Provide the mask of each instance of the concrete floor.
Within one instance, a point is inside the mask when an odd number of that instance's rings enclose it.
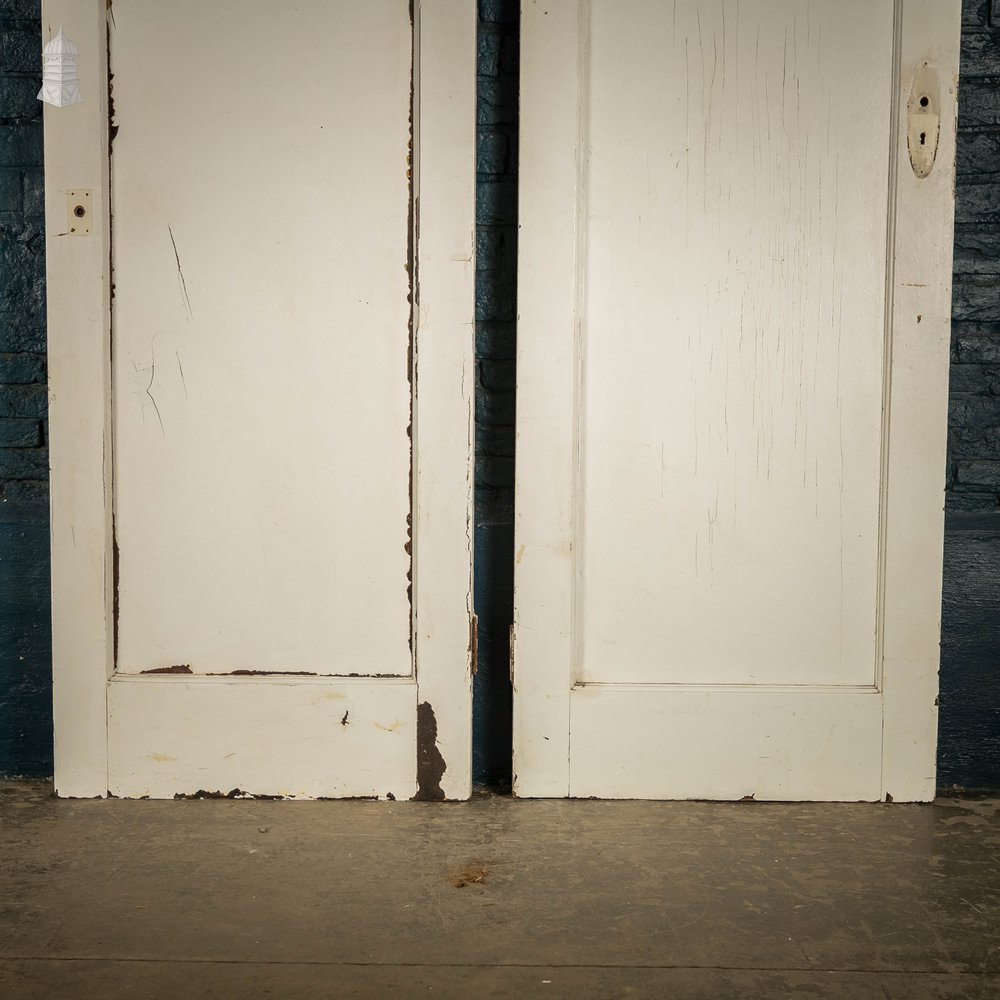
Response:
[[[203,801],[57,801],[42,785],[0,784],[0,997],[19,998],[306,998],[333,997],[538,998],[836,998],[840,1000],[1000,997],[1000,800],[941,801],[932,806],[723,804],[476,799],[470,803]]]

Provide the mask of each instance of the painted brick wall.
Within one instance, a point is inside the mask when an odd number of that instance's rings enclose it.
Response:
[[[956,200],[955,269],[949,437],[948,510],[997,510],[1000,500],[1000,0],[966,0],[964,7]]]
[[[39,0],[0,0],[0,775],[42,776],[51,774],[51,641],[50,636],[46,418],[47,399],[45,353],[43,198],[41,105],[35,98],[39,85]]]
[[[476,538],[475,603],[479,621],[479,661],[474,686],[474,781],[496,788],[509,787],[511,776],[511,688],[509,678],[509,630],[513,614],[513,516],[517,197],[516,193],[518,85],[518,0],[479,0],[477,167],[477,280],[476,287],[477,419],[476,442]]]
[[[964,0],[956,198],[955,265],[947,485],[939,740],[939,783],[940,787],[1000,788],[1000,470],[1000,0]]]

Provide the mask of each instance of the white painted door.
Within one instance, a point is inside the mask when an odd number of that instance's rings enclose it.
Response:
[[[46,36],[61,25],[78,47],[82,105],[46,109],[57,791],[65,795],[167,796],[215,791],[296,797],[349,796],[464,798],[470,793],[472,294],[474,190],[475,8],[471,0],[308,0],[292,5],[260,1],[48,0],[43,13]]]
[[[523,796],[803,799],[927,799],[933,796],[959,0],[532,0],[523,4],[515,647],[515,791]]]

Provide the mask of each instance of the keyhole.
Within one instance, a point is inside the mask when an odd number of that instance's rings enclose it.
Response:
[[[73,210],[74,214],[77,218],[81,218],[85,216],[86,210],[83,205],[78,205]]]
[[[927,133],[924,132],[920,133],[920,144],[925,146],[926,142],[926,134]]]

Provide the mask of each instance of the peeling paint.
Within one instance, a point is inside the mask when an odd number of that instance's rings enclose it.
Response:
[[[433,708],[427,701],[417,705],[417,792],[413,797],[415,801],[445,801],[445,795],[440,783],[447,767],[446,763],[437,746],[437,724]]]
[[[174,793],[173,800],[227,799],[279,800],[286,797],[281,795],[251,793],[235,787],[227,793],[220,790],[212,791],[201,789],[193,793]]]

